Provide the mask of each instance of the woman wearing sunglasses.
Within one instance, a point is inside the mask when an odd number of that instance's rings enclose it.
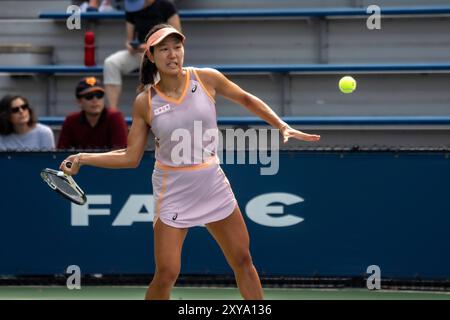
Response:
[[[20,95],[5,95],[0,102],[0,151],[12,150],[17,151],[53,150],[55,146],[54,137],[53,133],[50,127],[37,123],[36,117],[27,99]]]
[[[114,110],[105,107],[104,88],[100,81],[94,77],[87,77],[80,80],[77,85],[75,91],[76,99],[81,111],[72,113],[68,115],[64,122],[58,142],[58,149],[105,149],[107,150],[125,148],[127,144],[128,129],[124,117],[121,112]]]

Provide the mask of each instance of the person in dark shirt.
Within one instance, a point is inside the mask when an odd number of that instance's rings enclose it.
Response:
[[[103,80],[105,85],[105,90],[109,106],[113,109],[118,109],[122,86],[122,74],[127,74],[139,68],[142,59],[143,53],[146,49],[144,40],[147,34],[152,27],[161,23],[168,23],[181,32],[181,23],[176,8],[173,3],[167,0],[125,0],[126,33],[125,50],[121,50],[107,57],[104,62]]]
[[[78,104],[82,111],[69,114],[64,121],[57,145],[57,149],[118,149],[126,147],[128,130],[127,125],[121,112],[114,110],[105,107],[104,94],[104,88],[99,80],[94,77],[87,77],[80,80],[76,88],[75,92]]]

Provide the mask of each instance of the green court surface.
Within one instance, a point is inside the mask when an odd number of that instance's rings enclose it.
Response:
[[[78,290],[70,290],[65,287],[57,286],[0,286],[0,300],[112,300],[141,300],[144,298],[146,287],[130,286],[83,286]],[[319,289],[265,288],[264,292],[266,300],[450,300],[450,292],[406,291],[398,291],[384,290],[372,291],[365,289]],[[178,287],[173,290],[171,300],[238,300],[242,299],[236,288],[195,287]]]

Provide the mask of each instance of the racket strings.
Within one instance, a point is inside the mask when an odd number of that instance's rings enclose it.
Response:
[[[73,189],[69,183],[62,179],[56,176],[52,176],[52,182],[63,192],[64,192],[69,195],[76,196],[79,194]]]
[[[83,200],[83,195],[77,190],[76,186],[72,186],[69,182],[65,180],[66,179],[55,174],[47,173],[45,175],[45,180],[49,183],[53,185],[55,187],[51,187],[57,189],[62,193],[78,202],[82,202]]]

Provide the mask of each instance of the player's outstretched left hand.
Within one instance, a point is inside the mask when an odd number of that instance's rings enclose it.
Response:
[[[283,143],[287,143],[290,137],[291,138],[292,138],[300,140],[313,142],[321,140],[320,139],[320,135],[312,134],[308,134],[297,130],[292,128],[288,125],[281,129],[281,134],[283,138]]]

